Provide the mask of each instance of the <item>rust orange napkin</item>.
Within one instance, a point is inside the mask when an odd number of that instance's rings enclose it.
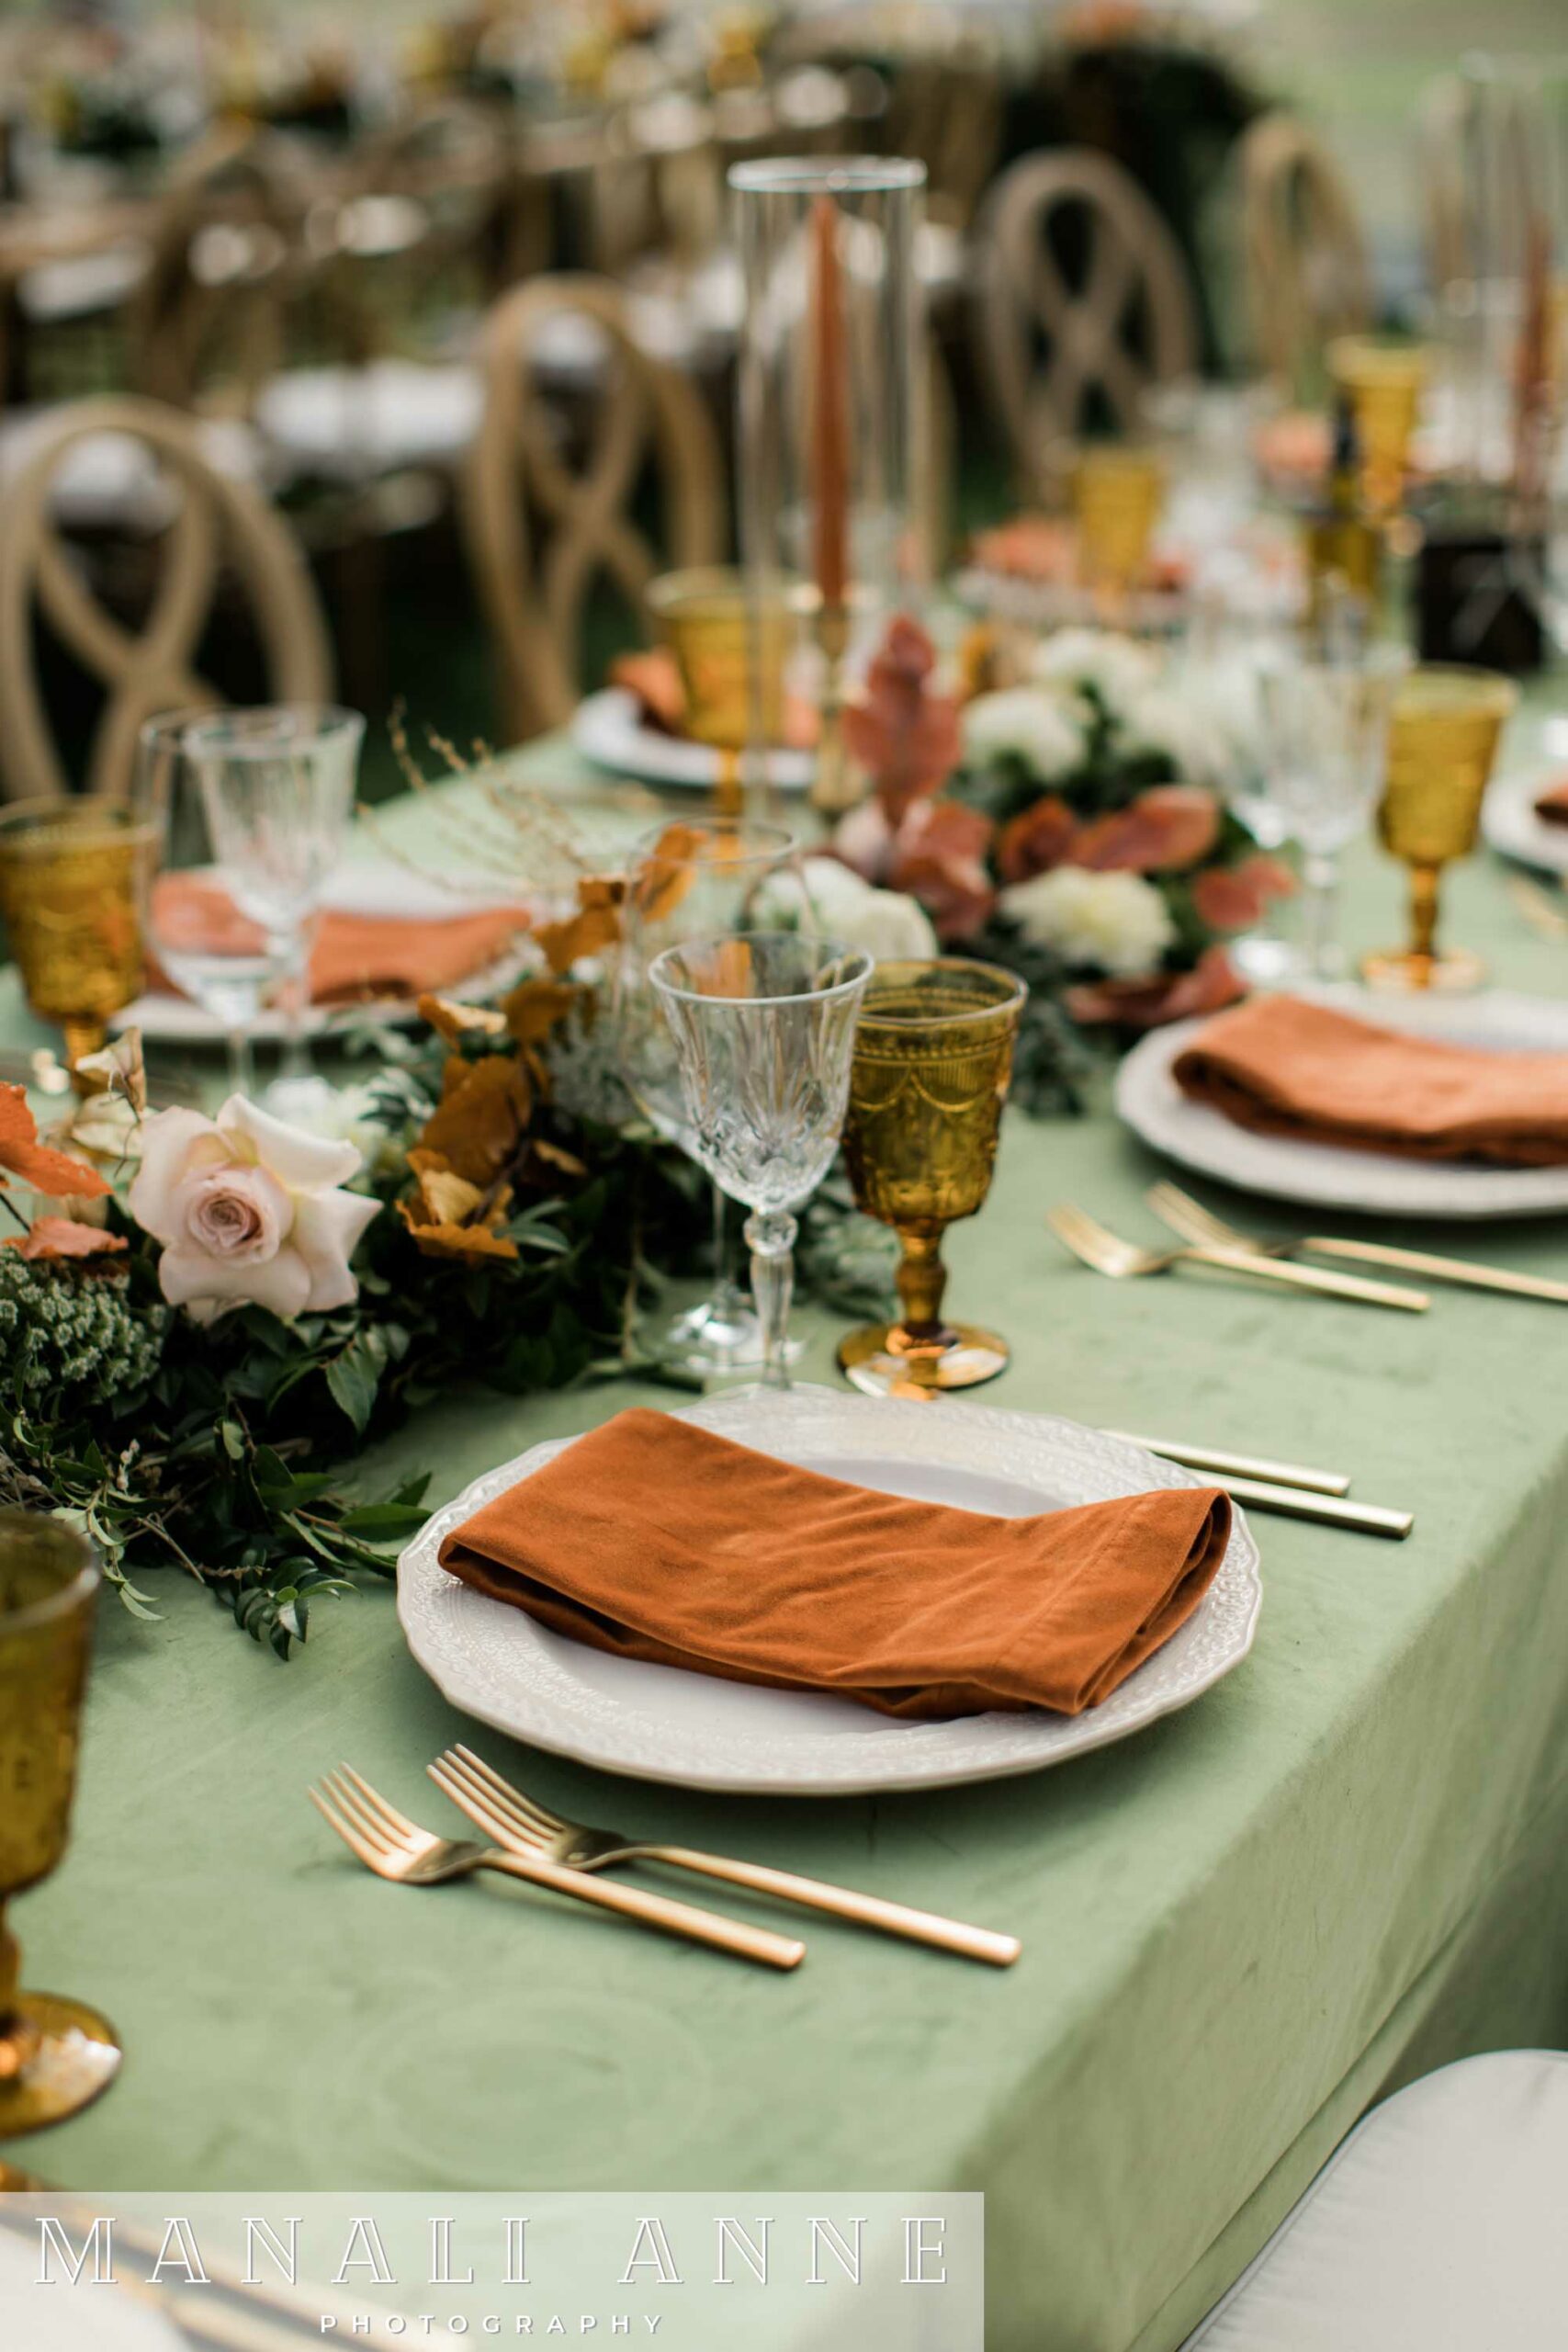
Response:
[[[627,1409],[474,1514],[443,1541],[441,1565],[473,1589],[525,1609],[542,1624],[604,1651],[744,1681],[835,1692],[901,1718],[935,1719],[1038,1706],[1075,1714],[1102,1700],[1190,1617],[1220,1566],[1230,1531],[1230,1501],[1219,1489],[1181,1487],[1016,1520],[890,1497],[787,1464],[668,1415]]]
[[[1383,1028],[1288,995],[1255,999],[1210,1021],[1178,1057],[1172,1069],[1182,1091],[1247,1128],[1268,1134],[1431,1160],[1477,1159],[1510,1167],[1568,1163],[1568,1055],[1482,1050]]]
[[[523,910],[494,909],[444,917],[361,913],[330,907],[320,915],[310,967],[310,996],[318,1003],[378,997],[405,997],[451,989],[498,958],[528,920]],[[172,949],[182,944],[193,952],[256,953],[264,944],[264,933],[235,905],[225,888],[199,877],[172,874],[156,881],[155,927]],[[150,984],[170,985],[155,967],[149,972]]]
[[[1538,796],[1533,803],[1535,814],[1543,821],[1558,826],[1568,826],[1568,775],[1556,780]]]

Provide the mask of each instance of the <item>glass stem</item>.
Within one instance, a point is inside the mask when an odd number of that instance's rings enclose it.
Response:
[[[277,975],[276,997],[284,1017],[284,1040],[280,1061],[280,1076],[286,1080],[310,1079],[313,1070],[304,1035],[304,1022],[309,1001],[309,968],[315,928],[313,921],[306,919],[294,933],[276,944]]]
[[[715,1181],[711,1186],[715,1277],[711,1294],[711,1308],[725,1323],[733,1324],[746,1310],[739,1285],[731,1270],[726,1230],[726,1194]]]
[[[226,1041],[230,1091],[253,1100],[254,1089],[254,1066],[249,1027],[234,1023],[227,1031]]]
[[[947,1273],[940,1256],[942,1230],[923,1232],[900,1228],[898,1236],[902,1252],[896,1277],[903,1332],[908,1340],[926,1346],[948,1344],[952,1338],[942,1322],[942,1308]]]
[[[1413,866],[1410,889],[1411,954],[1422,964],[1429,967],[1436,956],[1436,940],[1438,907],[1439,868],[1432,865],[1419,864]]]
[[[743,1230],[751,1253],[751,1280],[754,1302],[761,1325],[763,1357],[761,1385],[781,1389],[790,1387],[787,1350],[788,1323],[794,1277],[792,1251],[797,1230],[795,1218],[787,1213],[753,1211]]]
[[[1338,858],[1336,854],[1306,852],[1303,863],[1303,914],[1304,953],[1308,972],[1316,978],[1330,979],[1337,974],[1337,914],[1339,886]]]
[[[0,2093],[19,2080],[36,2047],[36,2037],[16,2011],[19,1990],[20,1952],[17,1941],[6,1928],[4,1899],[0,1899]]]

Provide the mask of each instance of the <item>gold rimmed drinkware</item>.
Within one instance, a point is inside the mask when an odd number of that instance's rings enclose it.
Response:
[[[1411,939],[1407,948],[1371,955],[1363,963],[1364,975],[1373,985],[1403,989],[1461,989],[1475,986],[1483,973],[1481,958],[1466,949],[1438,950],[1437,936],[1441,872],[1448,862],[1468,855],[1475,845],[1482,804],[1504,727],[1518,697],[1509,679],[1478,667],[1429,665],[1411,670],[1395,695],[1390,726],[1385,786],[1377,822],[1383,847],[1410,866]]]
[[[151,852],[152,828],[125,806],[106,797],[23,800],[0,812],[0,907],[31,1011],[62,1027],[69,1063],[104,1045],[107,1019],[139,994],[142,975],[142,943],[140,918],[142,872]]]
[[[5,1924],[5,1903],[38,1883],[57,1867],[65,1849],[73,1791],[78,1733],[99,1576],[91,1547],[82,1536],[46,1514],[0,1511],[0,2141],[73,2115],[106,2088],[118,2068],[120,2053],[113,2030],[100,2016],[74,2000],[19,1989],[19,1950]]]
[[[940,1255],[945,1227],[978,1212],[988,1192],[1025,987],[1013,974],[962,957],[879,964],[868,987],[857,1029],[843,1149],[857,1204],[864,1213],[896,1228],[902,1249],[897,1281],[901,1311],[895,1322],[854,1329],[840,1343],[839,1363],[852,1383],[868,1393],[925,1397],[989,1380],[1010,1361],[1007,1341],[993,1331],[947,1321],[942,1313],[946,1273]]]
[[[1122,594],[1134,587],[1146,568],[1153,535],[1164,502],[1165,469],[1153,451],[1113,445],[1086,448],[1077,459],[1072,477],[1073,509],[1077,533],[1077,567],[1083,584]]]
[[[741,797],[740,758],[755,730],[768,745],[783,741],[784,684],[789,618],[784,604],[751,610],[742,573],[737,569],[711,565],[662,573],[649,585],[649,605],[679,670],[686,699],[685,731],[693,741],[713,748],[719,755],[718,804],[722,814],[739,814]]]
[[[1331,382],[1351,403],[1360,451],[1364,491],[1368,504],[1379,515],[1392,514],[1402,503],[1413,441],[1429,368],[1429,354],[1423,345],[1385,340],[1374,335],[1351,334],[1334,338],[1325,354]]]

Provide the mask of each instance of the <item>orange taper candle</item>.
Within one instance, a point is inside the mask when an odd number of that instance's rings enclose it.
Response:
[[[811,481],[813,492],[814,567],[823,610],[841,608],[846,600],[848,577],[849,425],[848,380],[840,267],[837,243],[837,207],[825,193],[815,199],[812,219],[812,307],[814,387]]]

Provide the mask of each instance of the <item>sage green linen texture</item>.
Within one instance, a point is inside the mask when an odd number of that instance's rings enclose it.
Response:
[[[1266,1601],[1251,1658],[1195,1706],[1122,1744],[1034,1777],[947,1792],[825,1802],[723,1799],[611,1780],[476,1729],[446,1706],[405,1653],[389,1592],[316,1611],[310,1646],[286,1668],[245,1643],[207,1599],[169,1577],[158,1627],[104,1610],[73,1846],[61,1872],[15,1908],[28,1982],[101,2003],[125,2038],[124,2075],[98,2108],[27,2144],[35,2169],[74,2188],[700,2188],[745,2216],[775,2189],[982,2188],[987,2200],[988,2333],[998,2352],[1168,2352],[1240,2269],[1368,2100],[1409,2075],[1478,2047],[1568,2041],[1568,1310],[1444,1290],[1425,1319],[1265,1293],[1206,1275],[1114,1285],[1069,1261],[1042,1227],[1050,1202],[1074,1198],[1134,1235],[1155,1230],[1139,1194],[1159,1168],[1100,1110],[1083,1122],[1008,1119],[988,1209],[949,1237],[950,1305],[1012,1339],[1014,1366],[982,1399],[1348,1469],[1360,1497],[1417,1510],[1404,1546],[1258,1517]],[[443,1744],[461,1737],[559,1811],[840,1879],[1021,1934],[1021,1962],[996,1975],[813,1918],[806,1966],[788,1978],[746,1969],[497,1881],[415,1896],[359,1871],[304,1803],[305,1783],[343,1757],[432,1826],[454,1823],[423,1768]],[[363,1475],[428,1466],[437,1500],[507,1454],[667,1394],[627,1385],[524,1402],[457,1396],[406,1430]],[[1489,949],[1510,985],[1562,993],[1568,951],[1523,930],[1494,868],[1481,862],[1452,878],[1451,933]],[[1421,1243],[1568,1275],[1568,1224],[1420,1228]],[[1399,876],[1369,853],[1354,864],[1345,935],[1359,946],[1399,936]],[[806,1379],[831,1380],[832,1318],[805,1311]],[[1198,1185],[1243,1221],[1305,1230],[1306,1219]],[[30,1034],[11,996],[0,1015],[7,1041]],[[732,1908],[777,1922],[786,1916],[726,1890]]]

